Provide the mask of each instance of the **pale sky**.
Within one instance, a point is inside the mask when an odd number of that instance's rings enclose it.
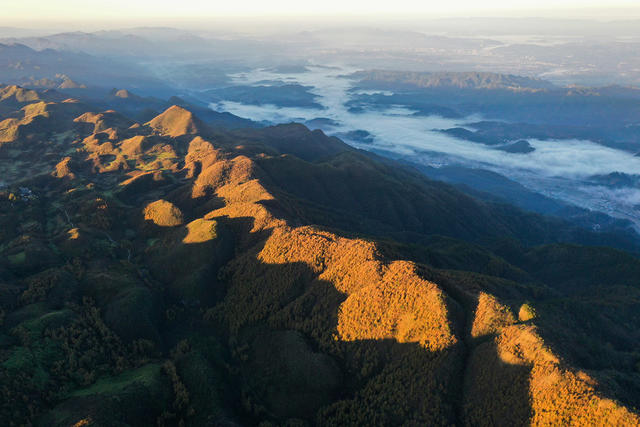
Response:
[[[0,18],[1,25],[21,24],[26,22],[47,21],[119,20],[126,21],[142,19],[200,19],[230,16],[251,17],[287,17],[299,15],[310,16],[368,16],[403,15],[408,16],[423,15],[429,17],[462,16],[552,16],[557,13],[559,17],[571,17],[573,11],[579,15],[597,17],[603,13],[612,18],[623,18],[627,16],[623,9],[640,9],[639,0],[444,0],[313,0],[105,0],[0,0],[2,14]]]

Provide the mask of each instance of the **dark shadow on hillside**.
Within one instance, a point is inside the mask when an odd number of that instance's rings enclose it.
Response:
[[[478,299],[472,295],[482,292],[493,295],[503,304],[509,307],[517,319],[521,307],[525,304],[533,305],[536,317],[526,323],[532,322],[547,348],[563,362],[565,366],[575,371],[585,370],[589,376],[597,380],[592,384],[599,396],[617,401],[637,414],[640,406],[640,376],[637,372],[637,330],[632,321],[638,309],[637,299],[633,298],[634,293],[628,288],[621,289],[615,288],[601,290],[599,294],[594,293],[596,288],[588,289],[576,294],[563,294],[538,283],[520,284],[492,277],[470,274],[462,272],[442,271],[425,268],[425,277],[439,284],[450,295],[463,305],[470,316],[476,311]],[[473,339],[469,343],[472,349],[494,339],[493,334]],[[473,317],[469,317],[467,328],[470,332]]]
[[[423,269],[422,273],[443,288],[448,295],[456,300],[463,308],[464,313],[463,338],[465,345],[465,364],[462,399],[459,407],[460,419],[465,425],[492,426],[505,426],[528,425],[533,415],[529,385],[532,365],[505,360],[500,355],[496,342],[497,334],[491,333],[476,337],[472,337],[472,327],[479,308],[479,293],[477,288],[473,294],[465,290],[449,278],[443,277],[433,270]],[[494,290],[483,289],[489,293]]]
[[[470,340],[470,348],[465,371],[464,389],[462,409],[462,418],[465,425],[484,426],[519,426],[530,425],[533,414],[531,407],[529,385],[531,366],[524,364],[515,364],[504,361],[500,356],[493,335],[479,339]]]
[[[540,335],[552,350],[573,367],[587,372],[589,376],[596,380],[596,390],[600,395],[618,401],[640,415],[640,373],[638,369],[638,354],[640,350],[637,315],[640,310],[640,305],[637,301],[640,294],[638,290],[625,289],[624,296],[615,294],[620,290],[612,289],[603,292],[609,295],[595,295],[591,298],[564,298],[539,304],[537,310],[538,319],[535,320]]]
[[[411,421],[422,424],[463,424],[471,419],[480,424],[488,418],[498,425],[525,425],[530,416],[528,380],[529,367],[508,364],[500,359],[492,342],[459,344],[436,352],[427,351],[417,343],[400,343],[393,339],[341,341],[334,337],[339,321],[339,308],[346,298],[332,283],[318,279],[316,270],[304,263],[267,264],[256,259],[268,235],[262,234],[258,241],[237,235],[236,241],[253,242],[242,247],[247,254],[223,268],[218,285],[225,287],[226,293],[210,318],[211,325],[216,329],[224,329],[238,374],[234,380],[238,384],[236,412],[245,414],[250,425],[266,419],[280,424],[294,418],[320,424],[343,424],[396,425]],[[231,230],[251,230],[252,218],[217,218]],[[479,419],[488,409],[494,412]]]
[[[537,313],[533,321],[538,328],[538,332],[550,348],[573,368],[585,371],[597,381],[596,390],[603,396],[621,402],[630,408],[640,409],[640,372],[637,365],[640,348],[640,320],[637,315],[640,311],[640,261],[635,255],[606,247],[596,248],[562,244],[527,249],[512,260],[530,272],[536,281],[543,282],[529,295],[523,295],[515,299],[514,310],[518,309],[525,300],[531,301]]]

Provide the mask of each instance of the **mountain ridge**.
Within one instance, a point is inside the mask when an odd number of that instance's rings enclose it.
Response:
[[[640,422],[632,400],[609,371],[625,373],[630,384],[636,377],[627,370],[635,348],[634,298],[638,293],[638,258],[620,251],[560,244],[533,247],[522,230],[538,221],[472,199],[445,185],[432,182],[397,165],[359,152],[338,140],[296,124],[200,134],[196,115],[181,107],[170,108],[144,126],[113,111],[103,111],[78,103],[52,104],[58,115],[41,118],[56,124],[30,129],[0,147],[0,169],[10,180],[0,195],[0,309],[0,377],[3,382],[0,419],[33,420],[44,425],[64,425],[89,420],[100,425],[118,418],[139,426],[151,420],[199,425],[212,421],[245,424],[294,422],[321,425],[404,422],[422,424],[532,423],[537,425],[609,422],[632,425]],[[567,332],[562,324],[593,315],[587,308],[571,309],[581,303],[585,287],[612,294],[603,300],[614,308],[596,317],[602,321],[620,320],[614,332],[617,347],[608,348],[593,329],[593,343],[613,365],[595,369],[561,345],[564,332],[580,340],[581,324]],[[415,245],[388,237],[410,231]],[[626,289],[626,301],[613,306],[618,287]],[[489,248],[482,237],[509,237]],[[608,284],[596,283],[604,267]]]
[[[463,89],[502,89],[530,91],[534,92],[543,90],[558,89],[556,85],[546,80],[509,74],[486,72],[414,72],[379,70],[369,70],[352,73],[349,77],[359,80],[365,84],[369,81],[381,83],[386,82],[402,84],[413,87],[426,88],[451,87]]]
[[[205,128],[204,124],[189,111],[177,105],[173,105],[144,125],[149,126],[162,135],[171,137],[175,137],[204,132]]]

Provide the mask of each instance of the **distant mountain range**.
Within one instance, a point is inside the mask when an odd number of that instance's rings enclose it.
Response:
[[[472,89],[504,89],[529,91],[557,89],[556,85],[544,80],[519,76],[485,72],[412,72],[372,70],[353,73],[350,77],[359,80],[361,84],[365,85],[369,82],[374,82],[380,85],[386,82],[392,84],[396,87],[405,85],[409,87],[424,88],[447,88]]]
[[[143,67],[134,63],[74,52],[49,49],[38,51],[21,44],[0,44],[0,56],[3,60],[0,66],[0,73],[4,83],[22,84],[37,87],[47,84],[58,75],[64,75],[66,78],[88,86],[123,85],[145,91],[152,91],[157,94],[168,90],[168,84],[156,78]]]
[[[207,41],[187,31],[168,28],[132,28],[125,31],[110,30],[110,31],[58,33],[39,37],[17,37],[0,39],[1,44],[21,44],[39,51],[50,49],[78,53],[90,53],[94,55],[125,56],[132,55],[145,57],[160,54],[163,50],[167,55],[168,51],[175,54],[178,50],[204,48],[208,46]]]

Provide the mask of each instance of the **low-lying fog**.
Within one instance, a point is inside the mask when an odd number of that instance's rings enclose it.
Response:
[[[640,172],[640,158],[624,151],[610,148],[585,140],[528,140],[536,150],[526,154],[505,152],[477,143],[455,138],[434,130],[463,126],[467,123],[479,121],[483,117],[475,116],[459,119],[447,119],[436,116],[415,116],[413,111],[402,106],[382,110],[375,106],[362,113],[351,113],[345,104],[349,101],[354,82],[344,76],[358,70],[346,67],[309,66],[307,73],[277,73],[263,69],[232,75],[236,84],[267,85],[274,81],[293,82],[313,87],[312,92],[318,96],[317,102],[325,109],[281,107],[273,105],[250,105],[224,101],[210,106],[217,111],[227,111],[240,116],[271,123],[303,122],[318,118],[326,118],[336,122],[322,128],[328,135],[338,135],[349,144],[365,150],[392,152],[414,162],[437,167],[449,164],[458,164],[492,170],[504,175],[537,192],[586,208],[601,211],[617,217],[631,219],[640,229],[640,190],[633,188],[611,189],[590,184],[585,180],[592,175],[604,175],[614,172],[633,174]],[[373,141],[365,143],[347,139],[343,133],[356,130],[367,130],[373,137]]]

